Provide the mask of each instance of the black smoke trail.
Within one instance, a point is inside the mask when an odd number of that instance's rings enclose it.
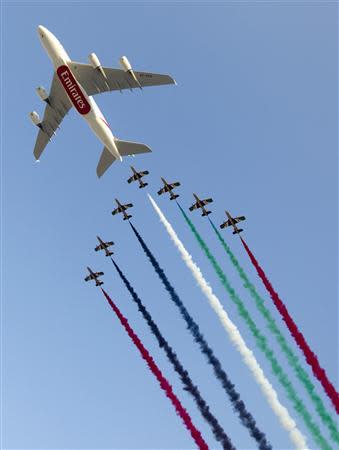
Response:
[[[151,315],[143,304],[141,300],[115,261],[111,259],[119,275],[129,292],[149,327],[151,331],[158,341],[159,347],[163,348],[169,361],[170,361],[185,387],[185,390],[191,394],[201,413],[210,426],[217,441],[221,443],[223,449],[228,450],[236,450],[230,439],[211,411],[205,400],[203,399],[197,386],[193,384],[189,374],[183,367],[176,354],[162,334],[153,319]]]
[[[162,269],[154,256],[132,223],[130,221],[130,225],[142,248],[169,294],[171,299],[178,308],[187,325],[188,330],[191,332],[195,341],[198,345],[212,367],[217,378],[221,383],[230,400],[234,410],[238,415],[242,424],[247,428],[251,436],[255,439],[258,444],[259,449],[264,450],[272,449],[265,435],[258,427],[252,414],[248,412],[246,407],[235,387],[222,367],[220,362],[206,341],[197,324],[192,318]]]

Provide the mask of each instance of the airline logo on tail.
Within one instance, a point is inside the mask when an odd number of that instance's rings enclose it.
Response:
[[[62,65],[57,69],[57,73],[60,80],[68,95],[74,106],[80,114],[84,115],[88,113],[91,109],[90,105],[82,92],[80,87],[77,82],[70,70],[66,65]]]

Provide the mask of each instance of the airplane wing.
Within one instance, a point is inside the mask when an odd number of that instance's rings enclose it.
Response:
[[[221,228],[223,228],[228,227],[232,225],[231,221],[228,219],[228,220],[224,222],[221,226]]]
[[[202,201],[203,205],[209,204],[209,203],[213,202],[213,199],[211,198],[203,200]]]
[[[129,183],[130,183],[136,180],[135,175],[133,175],[126,181]]]
[[[245,216],[240,216],[233,219],[236,223],[238,223],[245,220],[246,219]]]
[[[105,92],[119,90],[139,88],[139,86],[130,74],[121,69],[102,67],[106,76],[106,80],[100,72],[89,64],[85,64],[71,61],[68,65],[77,79],[86,91],[88,95],[94,95]],[[175,80],[168,75],[143,72],[138,72],[133,70],[133,72],[142,87],[171,84],[176,84]]]
[[[96,248],[95,246],[95,251],[97,251],[105,249],[106,248],[102,245],[104,244],[99,244]]]
[[[89,275],[85,277],[85,281],[89,281],[93,279],[93,276],[91,275]]]
[[[129,203],[130,204],[126,204],[122,206],[123,210],[125,210],[129,208],[133,207],[133,204]]]
[[[46,146],[51,139],[67,113],[71,109],[72,105],[69,99],[56,74],[54,74],[49,96],[49,104],[46,104],[44,115],[41,124],[42,128],[39,131],[33,153],[36,159],[39,159]]]
[[[180,182],[176,182],[169,185],[172,187],[172,188],[180,186]]]
[[[199,208],[198,203],[196,203],[192,205],[189,209],[191,211],[195,210],[195,209]]]
[[[149,174],[149,171],[145,170],[147,171],[140,172],[141,177],[145,176]]]
[[[167,192],[165,187],[162,188],[157,192],[159,196],[160,195],[164,193]]]
[[[117,213],[121,212],[121,211],[120,207],[118,207],[112,211],[112,215],[116,215]]]
[[[96,272],[95,275],[96,277],[100,277],[101,276],[105,274],[102,272]]]

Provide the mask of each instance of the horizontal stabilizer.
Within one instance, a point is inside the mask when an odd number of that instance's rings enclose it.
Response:
[[[125,141],[116,139],[115,142],[117,148],[121,156],[125,156],[139,154],[151,152],[151,150],[147,145],[140,143]]]
[[[109,150],[105,147],[104,146],[97,168],[97,176],[100,178],[116,159]]]

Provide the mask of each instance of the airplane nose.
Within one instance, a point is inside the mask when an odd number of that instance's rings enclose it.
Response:
[[[46,33],[47,29],[44,26],[40,25],[39,25],[37,29],[40,36],[43,37]]]

